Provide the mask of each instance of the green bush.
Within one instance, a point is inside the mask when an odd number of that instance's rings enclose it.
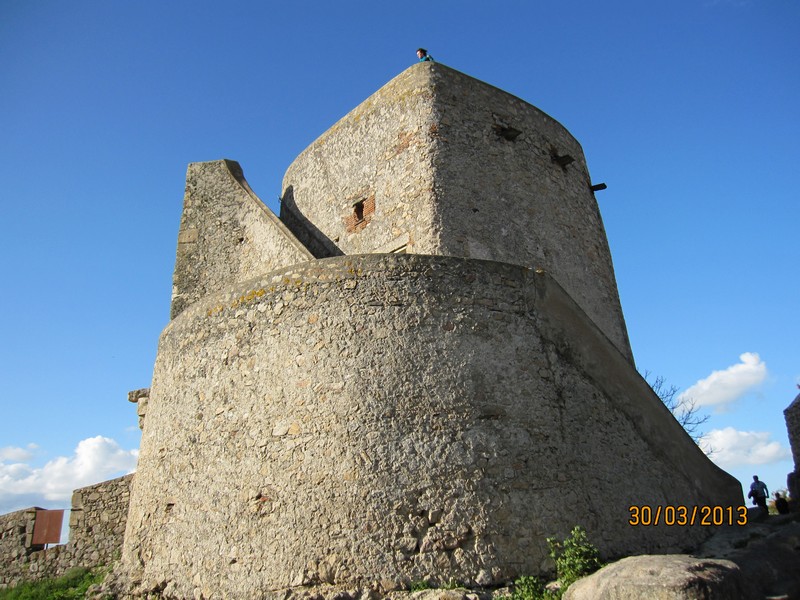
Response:
[[[599,559],[599,552],[588,540],[586,533],[581,527],[577,526],[571,531],[570,537],[566,538],[563,543],[559,543],[553,538],[548,538],[547,541],[550,548],[550,555],[555,562],[558,579],[562,590],[566,590],[574,581],[598,570],[603,565]]]
[[[570,536],[562,542],[558,542],[555,538],[548,538],[549,553],[556,566],[557,580],[560,586],[558,590],[548,590],[543,582],[536,577],[524,576],[517,579],[514,584],[511,600],[559,600],[568,587],[576,580],[592,573],[602,566],[597,549],[589,542],[585,531],[577,525],[571,532]]]
[[[26,582],[12,588],[0,590],[0,600],[78,600],[83,599],[89,586],[101,582],[107,571],[101,568],[91,570],[83,568],[74,568],[61,577],[35,582]]]
[[[421,591],[431,589],[430,583],[426,580],[416,581],[411,583],[410,590],[412,592]]]
[[[513,591],[511,596],[511,600],[556,600],[559,596],[545,588],[545,584],[541,580],[536,577],[528,576],[523,576],[515,580]]]

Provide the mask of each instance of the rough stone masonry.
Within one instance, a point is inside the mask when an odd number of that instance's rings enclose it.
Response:
[[[226,161],[190,164],[179,235],[170,323],[161,335],[131,498],[120,573],[130,595],[175,598],[257,598],[323,584],[386,591],[422,580],[490,586],[548,569],[545,537],[561,537],[580,524],[607,557],[640,552],[676,552],[707,537],[707,527],[628,526],[629,505],[741,505],[741,486],[704,456],[635,370],[605,234],[580,144],[558,123],[526,102],[438,63],[421,63],[407,69],[352,111],[302,153],[287,171],[279,219],[251,191],[237,163]]]
[[[118,558],[122,544],[129,504],[130,486],[133,474],[75,490],[71,499],[68,543],[47,548],[43,545],[32,544],[37,512],[36,506],[0,516],[0,589],[17,585],[23,582],[50,578],[59,576],[76,567],[93,567],[109,564]]]

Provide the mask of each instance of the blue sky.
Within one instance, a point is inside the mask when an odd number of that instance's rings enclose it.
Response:
[[[100,0],[77,1],[1,0],[0,5],[0,268],[3,275],[0,303],[0,513],[28,506],[67,507],[71,490],[133,469],[139,438],[134,406],[125,401],[128,390],[149,386],[159,332],[168,321],[172,271],[187,163],[227,158],[239,161],[253,190],[275,210],[283,173],[295,156],[348,111],[416,60],[414,50],[424,45],[438,61],[519,96],[555,117],[582,143],[593,180],[609,186],[597,195],[612,250],[620,293],[637,365],[690,393],[712,417],[706,426],[718,462],[745,483],[757,472],[772,489],[782,488],[792,465],[782,412],[797,394],[800,375],[798,356],[798,215],[800,6],[795,0],[720,0],[525,2],[521,1],[412,3]]]

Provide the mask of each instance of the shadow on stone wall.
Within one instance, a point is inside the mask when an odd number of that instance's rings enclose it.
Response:
[[[309,250],[318,259],[344,255],[343,251],[302,213],[294,201],[293,186],[289,186],[285,191],[281,199],[280,218],[290,230]]]

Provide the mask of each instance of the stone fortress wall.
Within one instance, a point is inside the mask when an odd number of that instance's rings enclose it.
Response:
[[[171,318],[175,317],[186,307],[210,293],[222,290],[229,282],[245,280],[284,265],[314,259],[313,255],[291,234],[283,223],[253,194],[237,162],[224,160],[207,163],[193,163],[188,167],[183,210],[179,231],[171,310]]]
[[[59,576],[76,567],[90,568],[102,565],[109,565],[120,557],[130,498],[130,486],[133,474],[75,490],[71,502],[68,543],[47,548],[32,543],[36,511],[35,507],[0,516],[0,588],[13,586],[23,581],[32,581]]]
[[[609,248],[581,146],[560,123],[519,98],[439,64],[423,63],[403,72],[333,126],[293,161],[285,176],[281,217],[300,240],[309,240],[308,228],[332,251],[321,256],[395,251],[485,259],[540,268],[550,272],[629,360],[633,360],[617,290]],[[359,203],[363,203],[365,230],[354,226],[352,218]]]
[[[32,546],[34,508],[0,517],[0,587],[61,574],[72,567],[110,564],[124,548],[115,583],[125,597],[254,598],[330,583],[387,592],[417,581],[488,586],[549,569],[544,540],[582,524],[605,555],[681,551],[706,537],[710,528],[628,527],[629,505],[739,505],[742,501],[739,484],[705,458],[634,369],[604,231],[580,146],[560,124],[523,101],[440,64],[423,63],[405,71],[335,125],[295,160],[286,173],[280,220],[251,191],[238,164],[228,160],[190,164],[178,241],[170,322],[161,337],[152,388],[130,392],[144,431],[138,474],[77,490],[72,499],[70,543],[48,549]],[[797,465],[798,401],[785,412]]]
[[[437,63],[410,67],[348,115],[298,157],[286,173],[280,221],[258,202],[233,161],[190,165],[175,269],[172,320],[161,335],[119,572],[132,596],[251,598],[324,582],[389,591],[418,580],[497,586],[517,574],[538,574],[547,568],[545,537],[563,535],[580,523],[606,555],[680,550],[708,536],[708,528],[628,527],[629,505],[741,505],[741,486],[701,453],[634,369],[604,233],[580,147],[559,124],[524,102]]]
[[[691,545],[707,535],[703,529],[627,527],[630,504],[711,504],[720,499],[740,503],[738,484],[707,460],[615,347],[547,274],[504,263],[444,257],[376,254],[314,261],[243,282],[190,306],[167,327],[161,339],[126,536],[125,559],[142,590],[160,590],[167,597],[189,597],[196,593],[242,598],[288,587],[323,583],[380,584],[389,590],[422,579],[496,585],[519,573],[538,573],[547,561],[544,536],[565,534],[579,522],[606,553],[666,551]]]

